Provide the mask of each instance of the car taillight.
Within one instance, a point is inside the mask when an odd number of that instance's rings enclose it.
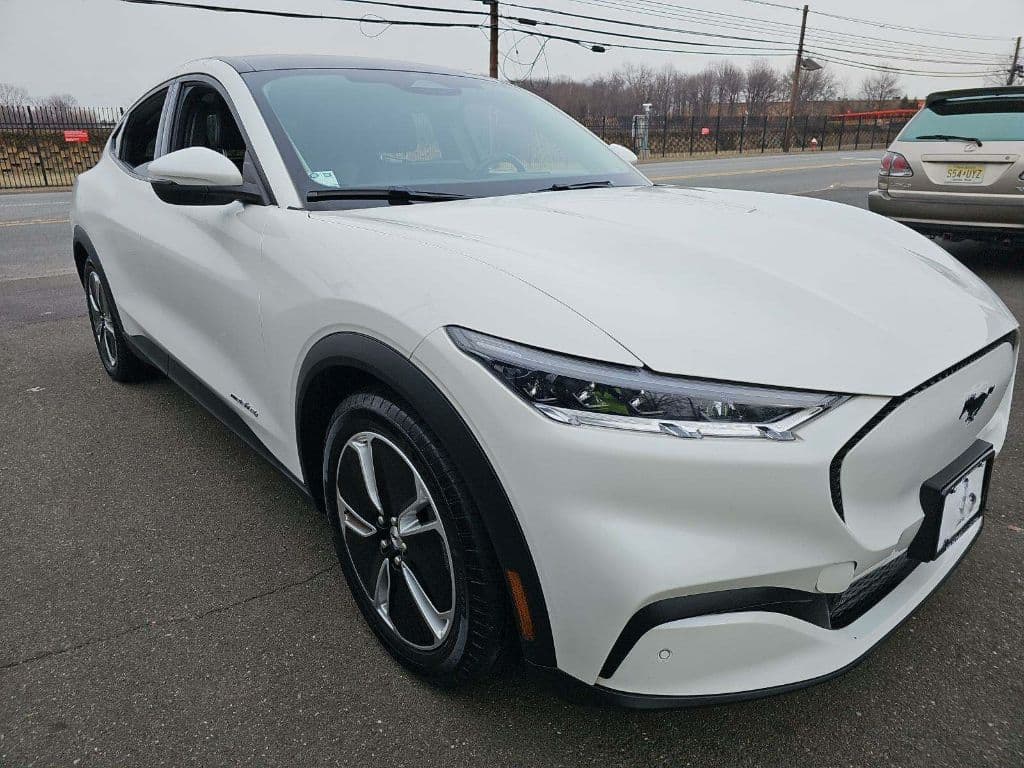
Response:
[[[887,151],[881,161],[879,174],[883,176],[898,177],[908,177],[913,176],[913,172],[907,160],[902,154],[895,152]]]

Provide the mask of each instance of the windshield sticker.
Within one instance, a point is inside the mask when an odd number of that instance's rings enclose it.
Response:
[[[340,186],[334,172],[330,170],[324,171],[310,171],[309,176],[311,180],[323,186],[335,188],[339,188]]]

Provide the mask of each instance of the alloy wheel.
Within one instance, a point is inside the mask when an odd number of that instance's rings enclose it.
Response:
[[[348,439],[339,456],[335,481],[341,531],[349,557],[362,587],[376,612],[390,631],[403,642],[421,651],[433,650],[443,643],[452,629],[455,607],[455,580],[449,543],[436,505],[419,471],[395,443],[378,433],[363,430]]]
[[[89,315],[97,345],[104,360],[109,368],[114,368],[117,364],[117,344],[116,333],[109,301],[101,279],[97,271],[93,270],[89,273],[87,290]]]

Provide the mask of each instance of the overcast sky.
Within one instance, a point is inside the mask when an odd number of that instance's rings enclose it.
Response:
[[[271,52],[335,53],[436,63],[479,72],[487,69],[487,40],[482,30],[386,28],[327,20],[294,20],[124,4],[116,0],[0,0],[0,81],[23,85],[37,98],[56,92],[71,92],[83,105],[126,105],[180,62],[208,55]],[[857,0],[812,0],[808,35],[811,48],[831,30],[866,36],[857,43],[876,49],[867,38],[875,38],[895,53],[921,52],[893,46],[890,40],[936,47],[919,57],[937,61],[918,63],[883,58],[892,65],[921,70],[976,70],[990,67],[956,67],[947,62],[955,55],[970,59],[971,54],[941,54],[948,48],[1010,57],[1013,36],[1024,33],[1024,0]],[[799,24],[799,11],[735,0],[517,0],[522,4],[665,26],[752,37],[762,36],[752,28],[767,28],[761,20]],[[568,43],[551,41],[533,73],[585,77],[607,72],[629,61],[660,67],[666,63],[693,72],[719,57],[613,49],[599,55]],[[212,3],[360,16],[371,12],[387,18],[438,18],[437,14],[363,5],[337,0],[205,0]],[[505,75],[521,77],[527,69],[516,60],[531,61],[539,50],[536,41],[511,32],[503,34],[501,44]],[[980,77],[946,79],[903,75],[900,82],[908,95],[922,97],[932,90],[983,84]],[[895,26],[1005,37],[1001,40],[958,39],[896,29],[884,29],[817,15],[815,11],[879,20]],[[740,15],[752,20],[746,29],[721,16],[717,27],[678,18],[678,14],[692,14],[687,7]],[[855,95],[866,72],[833,63],[829,65]],[[477,0],[404,0],[416,4],[477,10],[483,8]],[[510,14],[539,17],[534,11],[507,9]],[[661,17],[639,13],[640,6],[663,12]],[[635,13],[613,10],[609,5],[634,6]],[[865,54],[833,53],[838,57],[867,59]],[[792,55],[771,60],[792,67]],[[586,26],[587,22],[562,17],[561,22]],[[552,33],[580,37],[584,34],[551,29]],[[772,37],[789,38],[789,32],[778,31]],[[781,5],[796,5],[796,0],[778,0]],[[648,32],[654,36],[673,37],[668,33]],[[604,36],[589,34],[589,39],[606,40]],[[748,58],[734,58],[741,66]]]

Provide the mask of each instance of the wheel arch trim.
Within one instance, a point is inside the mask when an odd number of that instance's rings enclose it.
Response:
[[[90,238],[83,228],[79,225],[75,225],[73,232],[72,243],[73,256],[77,274],[84,287],[84,264],[86,259],[92,259],[96,265],[98,271],[102,274],[103,271],[95,248]],[[79,248],[85,253],[85,259],[79,259]]]
[[[556,664],[554,645],[543,591],[535,565],[517,516],[501,483],[476,437],[455,408],[428,376],[407,357],[383,342],[358,332],[337,332],[324,337],[312,346],[301,364],[295,390],[295,425],[300,464],[305,483],[321,506],[322,473],[319,464],[319,450],[312,456],[304,443],[309,438],[307,416],[312,411],[308,398],[317,396],[312,387],[319,375],[332,369],[353,370],[379,381],[412,407],[440,440],[462,473],[493,545],[503,572],[517,571],[527,595],[535,632],[532,640],[521,639],[523,654],[533,665],[554,668]]]

